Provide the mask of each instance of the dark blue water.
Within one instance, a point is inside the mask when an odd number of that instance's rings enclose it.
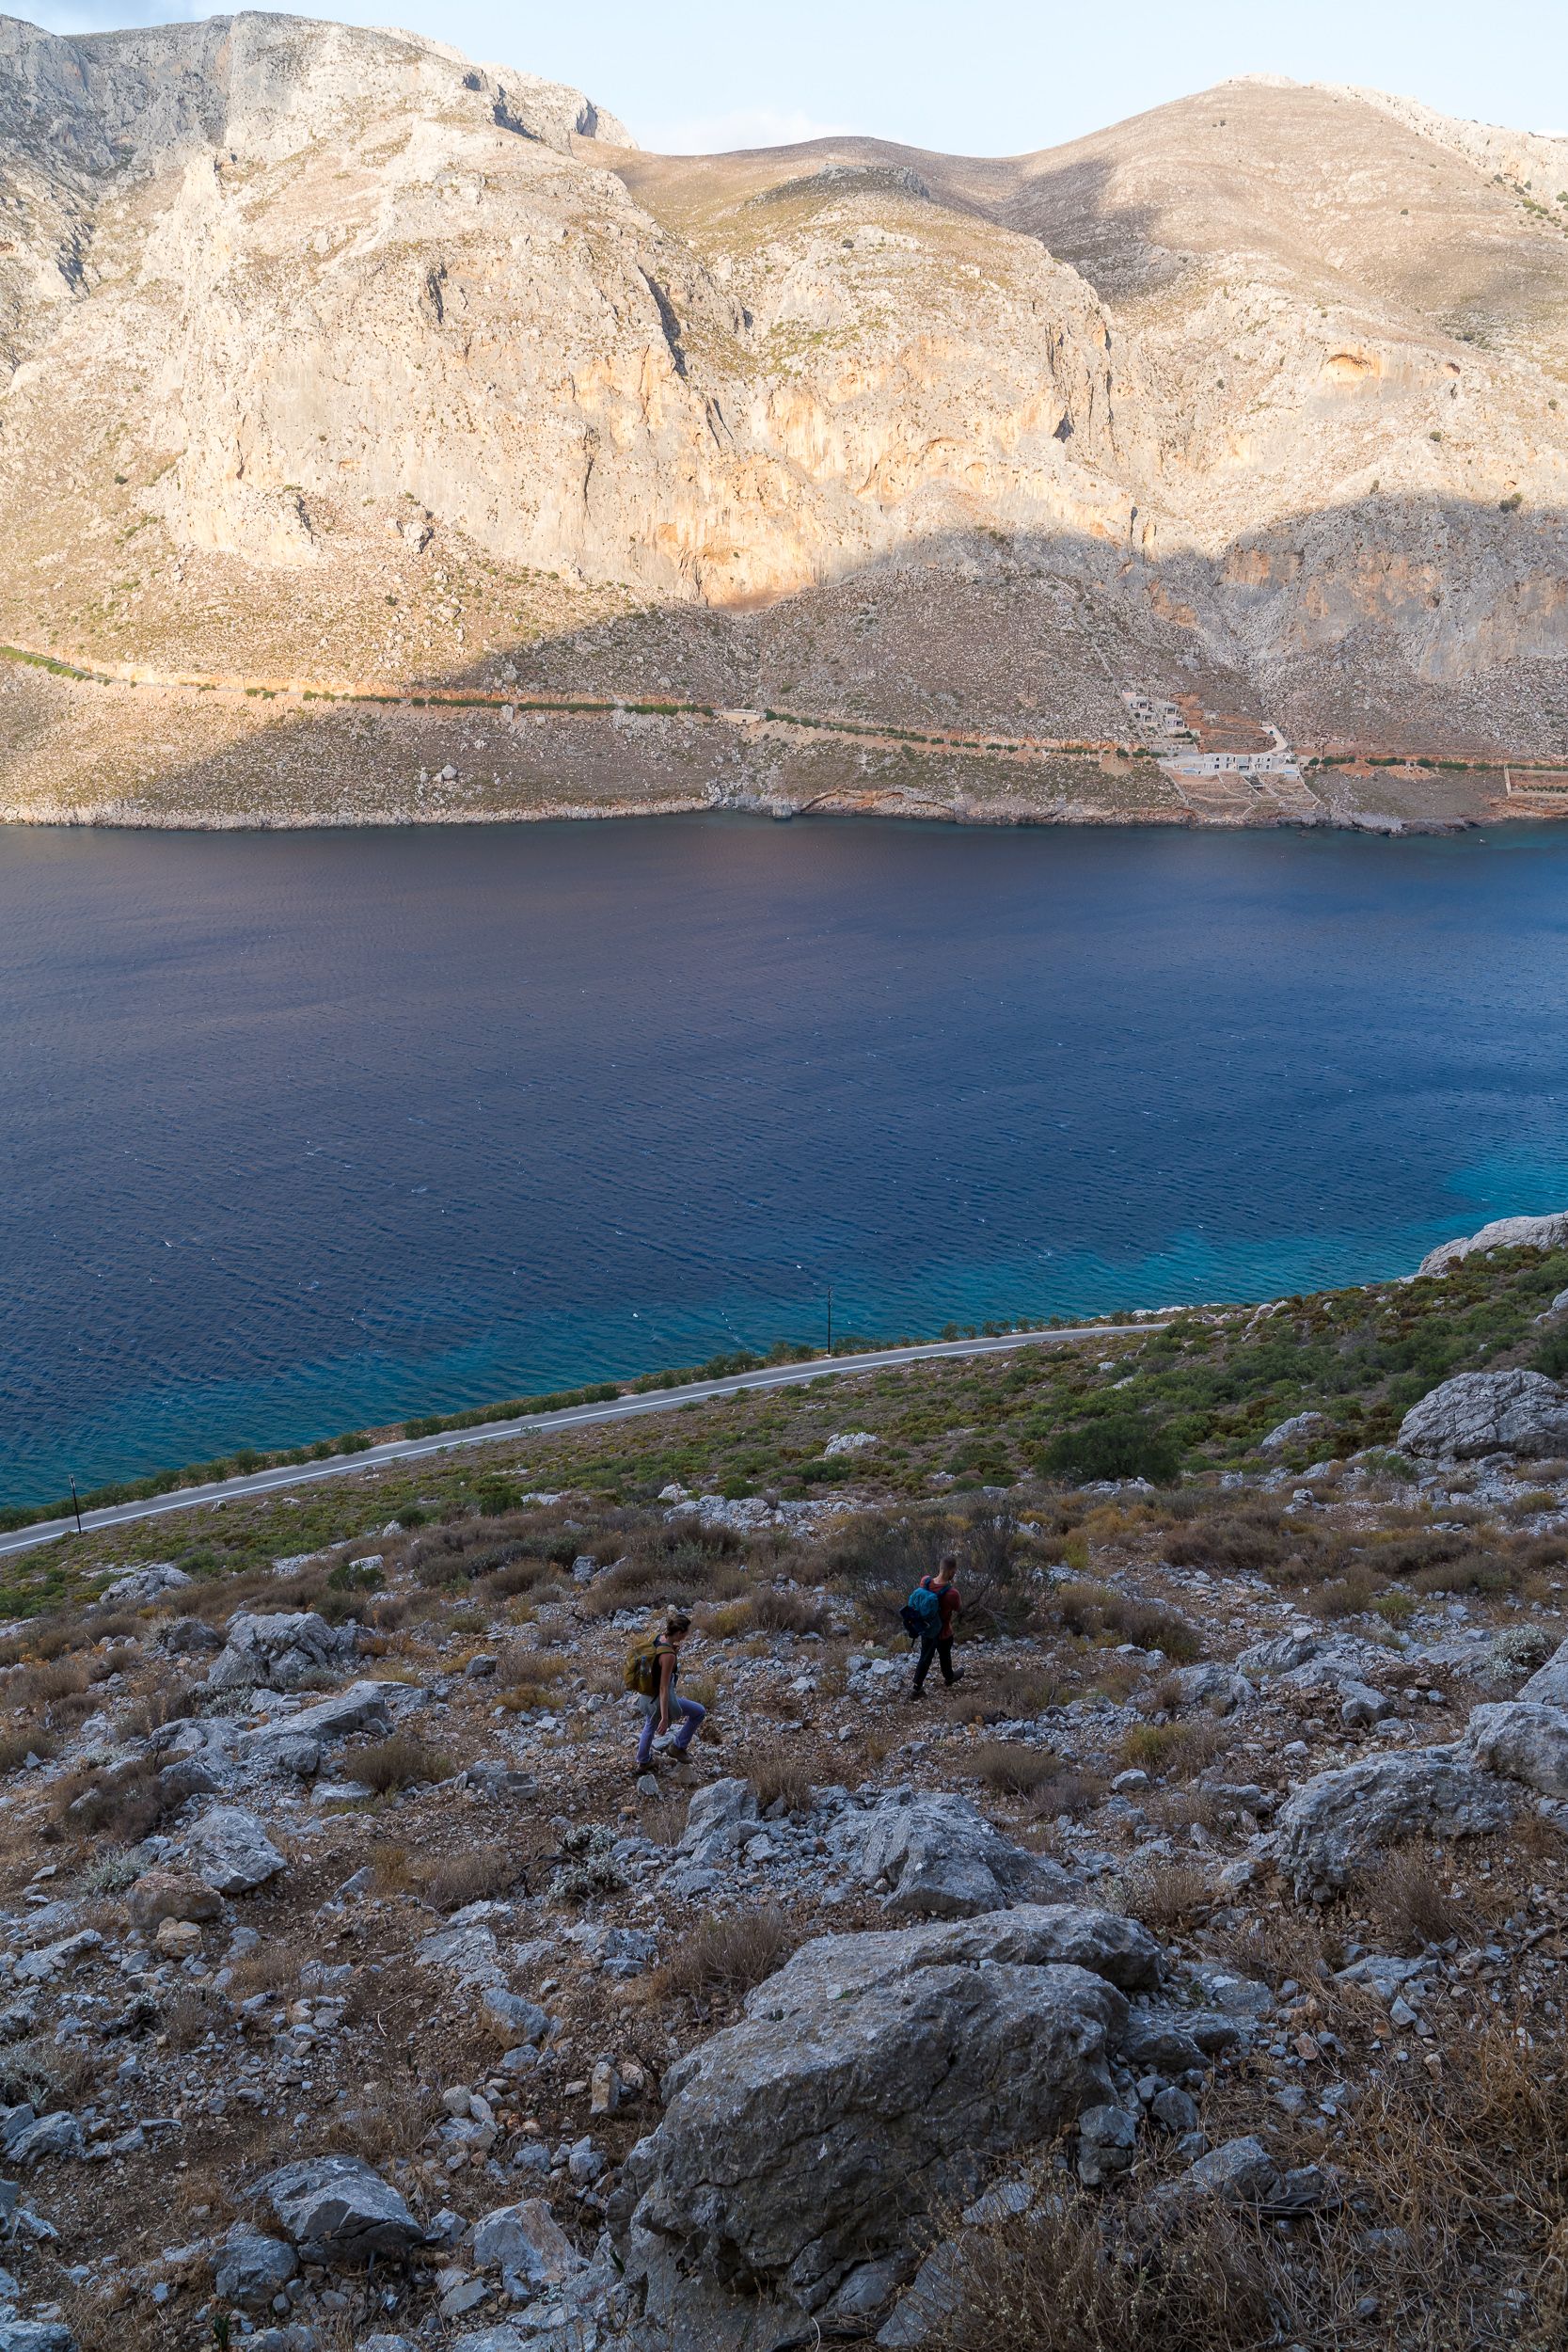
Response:
[[[715,818],[592,825],[222,835],[0,830],[0,1498],[19,1501],[150,1468],[786,1339],[821,1340],[830,1284],[839,1331],[930,1334],[945,1324],[1285,1291],[1407,1270],[1433,1240],[1496,1214],[1568,1205],[1568,832],[1392,842],[1356,835],[969,830]]]

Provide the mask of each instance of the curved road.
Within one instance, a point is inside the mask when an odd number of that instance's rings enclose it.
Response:
[[[518,1436],[627,1420],[709,1399],[944,1359],[975,1357],[1034,1345],[1128,1336],[1156,1327],[1170,1317],[1151,1313],[1132,1324],[1089,1326],[913,1345],[768,1368],[744,1374],[413,1439],[394,1439],[361,1452],[301,1465],[287,1465],[128,1503],[83,1512],[83,1531],[112,1528],[209,1504],[275,1492],[397,1463],[421,1459]],[[75,1532],[75,1519],[66,1516],[0,1535],[0,1557],[16,1554]]]

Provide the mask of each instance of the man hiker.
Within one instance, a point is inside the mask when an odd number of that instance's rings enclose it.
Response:
[[[942,1557],[934,1576],[925,1577],[911,1594],[903,1613],[906,1627],[919,1643],[919,1652],[911,1687],[907,1695],[911,1701],[920,1698],[934,1657],[940,1661],[943,1682],[950,1687],[962,1677],[961,1670],[955,1671],[952,1661],[953,1624],[962,1604],[956,1583],[957,1556]]]
[[[693,1737],[705,1721],[705,1709],[696,1701],[680,1697],[675,1691],[681,1648],[690,1630],[690,1618],[681,1611],[670,1611],[657,1633],[636,1645],[627,1660],[626,1684],[641,1697],[645,1719],[637,1750],[636,1772],[639,1776],[650,1769],[655,1737],[667,1735],[675,1722],[680,1724],[673,1743],[673,1755],[684,1758]]]

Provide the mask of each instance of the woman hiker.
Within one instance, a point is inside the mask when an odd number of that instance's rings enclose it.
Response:
[[[669,1734],[673,1723],[679,1723],[673,1752],[683,1758],[706,1714],[699,1702],[678,1696],[675,1690],[681,1648],[689,1632],[691,1620],[681,1611],[670,1611],[656,1637],[638,1645],[628,1662],[628,1680],[641,1696],[645,1718],[637,1751],[636,1772],[640,1775],[651,1769],[654,1738]]]
[[[961,1670],[955,1670],[952,1661],[953,1625],[962,1604],[956,1583],[957,1556],[949,1555],[942,1558],[934,1576],[924,1577],[917,1590],[932,1593],[936,1601],[936,1622],[919,1634],[919,1653],[909,1699],[919,1699],[933,1659],[939,1660],[943,1682],[950,1687],[962,1677]]]

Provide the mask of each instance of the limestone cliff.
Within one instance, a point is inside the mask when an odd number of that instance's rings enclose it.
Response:
[[[1568,143],[1483,130],[1375,93],[1240,81],[1048,153],[1005,160],[946,158],[853,138],[711,159],[647,156],[584,94],[407,36],[254,14],[66,40],[0,18],[0,491],[13,559],[0,586],[0,634],[18,647],[250,698],[245,723],[276,726],[280,687],[499,683],[560,694],[770,705],[871,722],[1120,740],[1134,688],[1276,723],[1304,742],[1554,759],[1568,737]],[[56,729],[34,691],[4,696],[5,810],[37,815],[40,764],[55,760],[68,805],[87,739]],[[200,764],[191,723],[171,721],[166,773]]]

